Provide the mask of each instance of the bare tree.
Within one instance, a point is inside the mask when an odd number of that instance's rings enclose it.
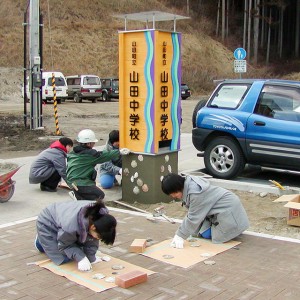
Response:
[[[252,18],[252,0],[249,0],[248,11],[248,35],[247,48],[247,52],[248,58],[250,61],[251,54],[250,56],[251,50],[251,34]]]
[[[296,16],[296,22],[295,39],[295,57],[298,58],[299,58],[299,54],[300,34],[300,2],[299,0],[297,1]]]
[[[221,3],[220,5],[221,0],[218,0],[217,14],[217,18],[216,31],[216,36],[220,35],[219,34],[219,28],[220,14],[220,9]]]
[[[244,21],[243,36],[243,47],[245,50],[246,46],[246,42],[247,26],[247,22],[248,6],[248,0],[245,0],[244,3]]]
[[[224,43],[225,39],[225,18],[226,4],[226,0],[222,0],[222,40]]]
[[[267,66],[269,64],[270,52],[270,48],[271,32],[272,16],[272,11],[270,8],[270,13],[268,21],[268,29],[267,46],[266,62]]]
[[[259,29],[260,11],[260,0],[255,0],[254,7],[254,23],[253,34],[254,32],[253,45],[254,54],[253,58],[254,64],[257,64],[258,56],[258,45]]]

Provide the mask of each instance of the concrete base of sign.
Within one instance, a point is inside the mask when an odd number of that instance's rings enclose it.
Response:
[[[172,199],[161,191],[161,178],[169,173],[178,173],[178,151],[173,152],[166,152],[159,154],[133,153],[122,157],[122,168],[123,172],[122,179],[122,200],[131,203],[135,202],[151,204],[162,202],[170,202]]]

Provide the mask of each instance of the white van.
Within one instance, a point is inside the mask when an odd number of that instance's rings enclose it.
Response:
[[[67,93],[67,85],[66,80],[63,74],[64,73],[52,71],[54,72],[43,72],[42,73],[42,101],[46,102],[47,104],[47,101],[53,101],[53,93],[52,78],[52,74],[54,73],[55,80],[56,96],[57,103],[60,103],[66,99],[67,99],[68,94]],[[26,91],[28,99],[30,99],[29,87],[28,82],[29,78],[27,78],[26,87]]]
[[[73,100],[78,103],[81,103],[83,99],[89,100],[93,102],[94,103],[96,103],[98,99],[100,99],[102,95],[100,78],[98,76],[94,75],[73,75],[71,76],[66,76],[66,79],[68,87],[68,98]]]

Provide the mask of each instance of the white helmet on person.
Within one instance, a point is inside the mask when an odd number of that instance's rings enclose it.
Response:
[[[77,139],[78,142],[83,144],[87,143],[98,142],[98,138],[97,140],[95,134],[92,130],[88,129],[83,129],[85,130],[81,130],[78,134]]]

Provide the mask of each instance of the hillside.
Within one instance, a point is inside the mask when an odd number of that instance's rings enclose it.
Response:
[[[49,71],[54,70],[61,71],[66,75],[81,73],[87,73],[99,75],[100,77],[117,76],[118,72],[118,30],[124,30],[124,21],[113,16],[116,14],[157,10],[183,15],[187,15],[185,11],[180,11],[165,5],[172,1],[142,0],[126,0],[122,1],[116,0],[105,1],[101,0],[54,0],[50,1],[40,0],[40,5],[44,20],[43,65],[43,71]],[[213,34],[214,26],[209,20],[204,18],[192,18],[188,20],[177,21],[177,31],[182,33],[182,80],[190,85],[194,94],[211,90],[213,86],[212,80],[222,78],[231,78],[239,76],[233,72],[233,52],[209,36]],[[23,31],[24,13],[29,2],[28,0],[2,0],[0,14],[0,67],[17,68],[20,72],[20,80],[22,80],[23,58]],[[269,71],[265,68],[261,69],[248,66],[248,72],[242,77],[266,77]],[[170,30],[174,27],[172,22],[159,22],[157,28],[161,29]],[[143,23],[128,22],[127,30],[142,29]]]

